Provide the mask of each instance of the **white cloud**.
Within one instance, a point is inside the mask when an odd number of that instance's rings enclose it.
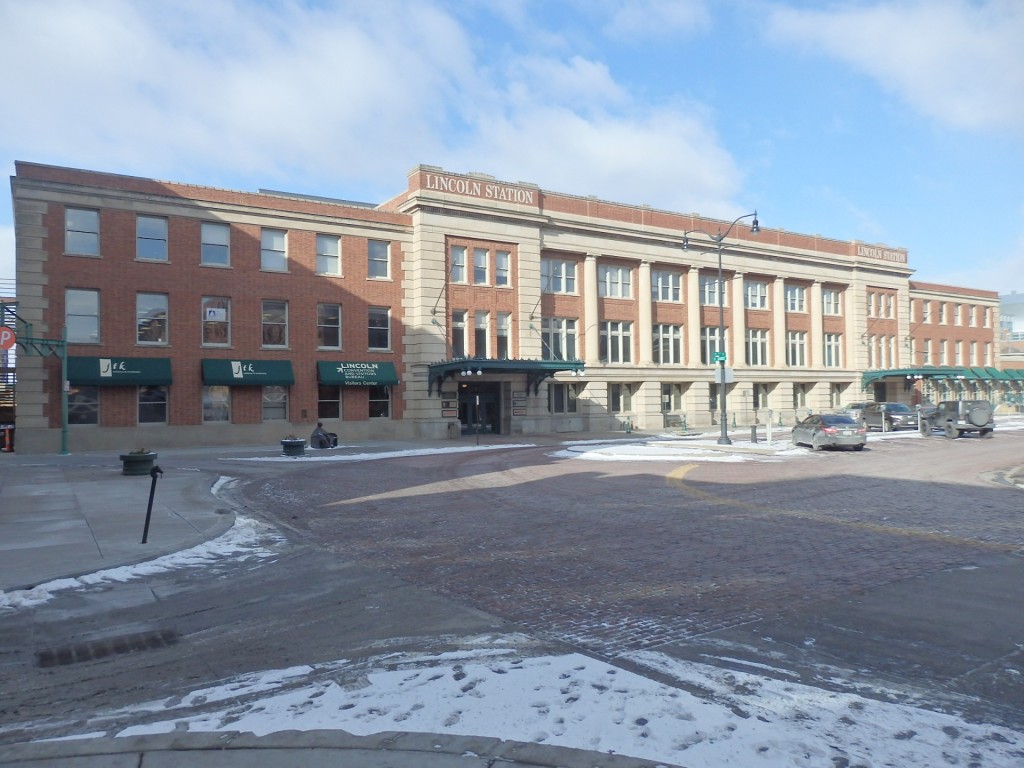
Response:
[[[604,5],[610,12],[610,17],[604,28],[605,34],[612,38],[640,41],[674,36],[708,28],[711,23],[711,15],[705,0],[635,0],[625,3],[620,0],[612,0]]]
[[[797,45],[824,53],[848,63],[935,120],[963,129],[1007,131],[1024,137],[1024,55],[1020,40],[1024,37],[1024,5],[1017,0],[989,0],[975,3],[967,0],[900,0],[896,2],[836,5],[825,10],[805,10],[776,5],[766,16],[765,37],[781,46]]]

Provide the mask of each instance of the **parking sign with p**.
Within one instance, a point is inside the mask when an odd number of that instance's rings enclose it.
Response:
[[[8,350],[14,347],[17,339],[14,330],[6,326],[0,326],[0,350]]]

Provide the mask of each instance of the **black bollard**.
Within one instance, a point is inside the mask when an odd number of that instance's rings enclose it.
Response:
[[[757,429],[757,425],[751,425],[751,438],[750,443],[758,443]]]
[[[141,543],[146,544],[148,539],[148,534],[150,525],[152,508],[158,476],[163,474],[162,469],[158,466],[154,466],[149,473],[152,479],[146,516],[143,537]]]

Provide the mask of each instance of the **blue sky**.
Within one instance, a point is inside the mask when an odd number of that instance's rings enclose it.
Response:
[[[823,2],[748,0],[0,0],[0,169],[12,176],[16,159],[244,190],[267,188],[379,203],[405,189],[406,172],[419,163],[538,184],[544,189],[727,219],[757,209],[762,226],[907,248],[916,279],[1007,292],[1024,289],[1024,2],[1017,0],[911,0]],[[0,294],[14,288],[14,240],[9,185],[0,186]]]

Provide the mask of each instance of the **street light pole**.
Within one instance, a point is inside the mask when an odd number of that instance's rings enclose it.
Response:
[[[685,231],[683,237],[683,249],[688,250],[689,235],[695,233],[703,234],[716,244],[717,258],[717,296],[719,312],[718,337],[715,347],[714,357],[719,364],[719,376],[718,387],[720,415],[720,435],[717,441],[718,445],[731,445],[732,442],[728,435],[727,414],[726,360],[725,343],[723,265],[722,266],[723,242],[738,222],[744,219],[752,218],[751,233],[757,234],[760,230],[756,210],[752,213],[740,216],[731,222],[724,232],[720,228],[715,235],[700,229]]]

